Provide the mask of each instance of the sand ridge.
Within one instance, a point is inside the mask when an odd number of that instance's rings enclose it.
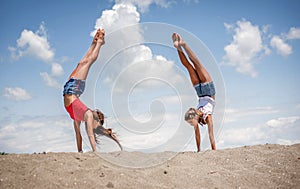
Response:
[[[207,151],[198,153],[188,152],[175,153],[172,159],[164,159],[165,153],[173,153],[167,152],[151,154],[147,154],[140,152],[117,152],[109,153],[109,155],[114,157],[114,161],[107,161],[100,157],[108,155],[104,153],[97,154],[92,152],[84,153],[61,153],[29,154],[12,154],[0,156],[0,188],[125,188],[141,188],[145,189],[152,188],[189,188],[193,189],[206,188],[300,188],[300,144],[290,145],[292,146],[282,145],[267,144],[263,145],[248,146],[230,149],[225,149],[214,151]],[[154,163],[157,158],[162,158],[162,163],[142,168],[119,166],[125,161],[129,166],[131,162],[149,163],[149,157],[146,162],[141,159],[152,155]]]

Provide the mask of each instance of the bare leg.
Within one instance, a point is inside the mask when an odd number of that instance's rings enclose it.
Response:
[[[82,122],[78,121],[74,121],[74,127],[76,135],[76,139],[78,152],[82,152],[82,137],[80,131],[80,123]]]
[[[177,49],[178,55],[180,59],[182,64],[185,66],[189,73],[190,78],[193,85],[199,84],[200,82],[200,80],[197,74],[195,69],[194,68],[190,63],[183,52],[181,47],[178,42],[179,38],[178,38],[177,34],[173,33],[172,37],[174,44],[174,45]]]
[[[196,71],[192,66],[187,60],[183,52],[182,51],[178,51],[178,54],[182,63],[186,68],[188,70],[191,81],[193,85],[199,84],[200,82],[200,80],[197,73],[196,72]]]
[[[98,29],[93,39],[92,43],[90,47],[83,58],[81,59],[84,59],[90,56],[91,56],[92,53],[94,48],[95,48],[97,41],[100,36],[102,31],[99,29]]]
[[[104,40],[105,31],[103,30],[98,30],[93,40],[93,42],[85,55],[80,61],[75,69],[70,76],[70,78],[73,77],[77,79],[85,80],[87,77],[89,70],[91,66],[96,60],[98,57],[101,46],[105,43]],[[96,43],[94,42],[95,40],[96,42]]]
[[[197,74],[199,78],[201,83],[204,83],[212,81],[212,80],[208,72],[205,68],[201,63],[200,61],[195,54],[182,38],[177,33],[178,37],[178,42],[179,46],[183,47],[189,58],[192,62],[195,68]]]

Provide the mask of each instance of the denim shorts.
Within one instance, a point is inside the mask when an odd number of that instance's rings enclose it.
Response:
[[[211,82],[204,83],[200,83],[196,85],[194,85],[194,87],[197,93],[198,97],[210,96],[211,97],[215,95],[216,94],[214,84],[211,80]]]
[[[85,86],[85,80],[75,79],[76,78],[72,78],[67,82],[66,83],[64,86],[63,94],[65,95],[66,94],[73,94],[77,96],[79,96],[84,92]]]

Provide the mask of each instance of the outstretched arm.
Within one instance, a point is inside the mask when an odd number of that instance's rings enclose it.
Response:
[[[214,137],[213,126],[212,116],[210,115],[208,115],[206,119],[206,122],[208,126],[208,130],[209,136],[210,141],[212,150],[216,150],[216,146]]]
[[[198,124],[194,125],[195,136],[197,148],[197,152],[200,152],[200,145],[201,139],[200,134],[200,130],[198,126]]]
[[[76,136],[76,139],[78,152],[82,152],[82,137],[80,131],[80,123],[82,122],[78,121],[74,121],[74,128]]]
[[[96,143],[95,136],[93,131],[94,127],[94,121],[93,114],[91,110],[87,110],[85,114],[85,118],[86,128],[87,133],[90,143],[91,146],[93,151],[95,152],[96,150]]]

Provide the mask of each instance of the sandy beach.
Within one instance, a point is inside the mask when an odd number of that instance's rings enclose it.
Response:
[[[145,189],[152,188],[187,188],[191,189],[208,188],[300,188],[300,144],[291,145],[291,146],[268,144],[262,145],[248,146],[230,149],[225,149],[214,151],[206,151],[198,153],[188,152],[175,153],[173,152],[168,152],[149,154],[138,152],[115,152],[107,154],[101,153],[98,154],[90,152],[84,153],[54,153],[50,152],[37,154],[9,154],[0,156],[0,188],[115,188],[141,188]],[[166,157],[170,157],[170,153],[173,158],[163,159]],[[111,158],[111,161],[107,161],[107,157]],[[149,162],[152,158],[153,162]]]

